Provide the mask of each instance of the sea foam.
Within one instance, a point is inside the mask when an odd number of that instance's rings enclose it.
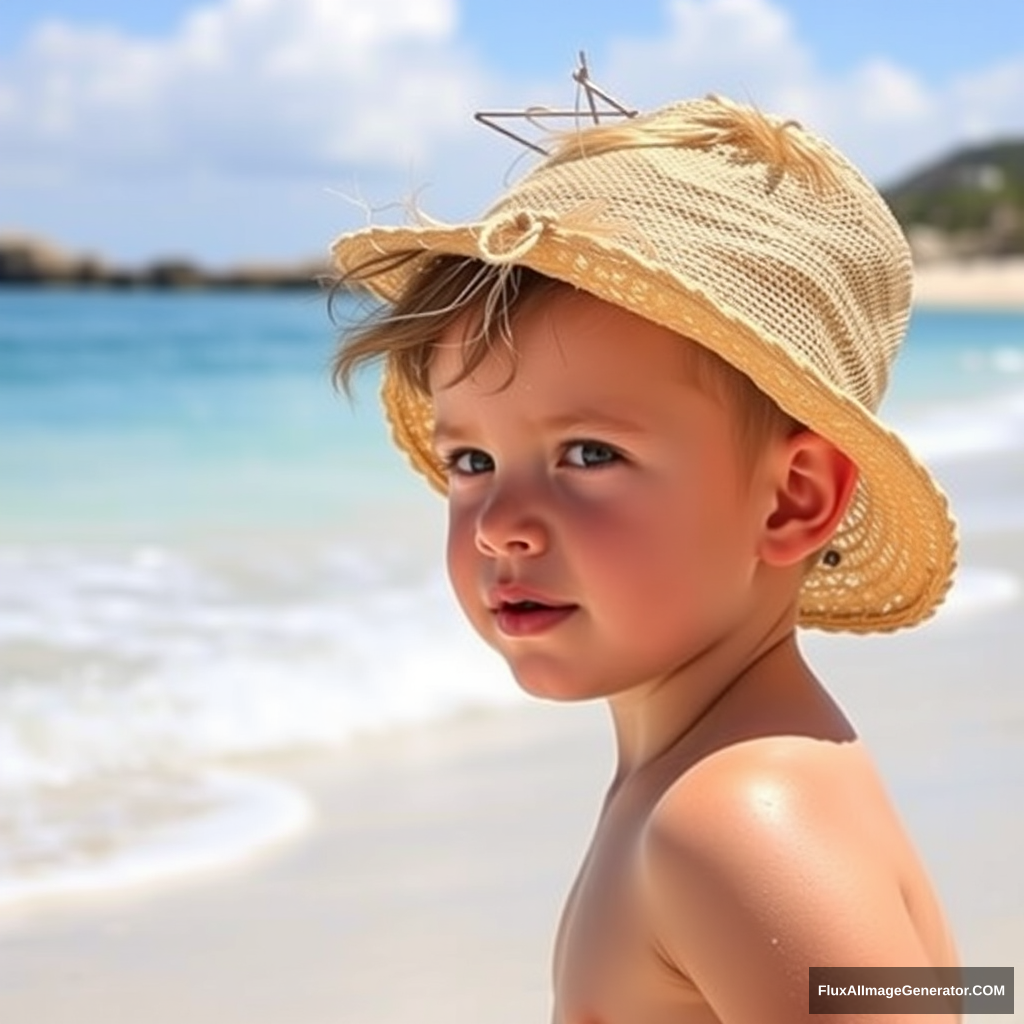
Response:
[[[440,572],[413,573],[363,558],[357,548],[340,545],[297,565],[252,546],[234,560],[151,547],[108,552],[24,548],[0,553],[0,902],[133,884],[237,859],[309,820],[303,796],[281,784],[222,774],[228,761],[299,750],[338,748],[356,735],[434,718],[464,706],[522,700],[504,665],[468,630]]]
[[[12,835],[11,822],[0,817],[0,826],[6,825],[7,841],[0,850],[0,909],[55,897],[84,895],[163,881],[184,874],[215,869],[238,861],[302,831],[313,819],[313,806],[301,791],[276,781],[220,771],[206,773],[190,782],[191,813],[178,813],[155,824],[110,820],[100,842],[95,820],[88,844],[76,843],[65,822],[63,830],[53,822],[20,822],[20,830]],[[49,847],[49,856],[40,856],[37,847]],[[91,817],[96,818],[96,806],[91,807]]]
[[[1024,448],[1024,391],[1014,391],[1007,394],[981,399],[948,403],[913,417],[899,416],[894,418],[895,424],[914,452],[926,462],[935,463],[960,460],[977,456],[1012,452]]]
[[[333,747],[361,732],[437,716],[465,703],[516,700],[516,691],[500,661],[469,632],[439,572],[414,581],[371,581],[373,571],[344,555],[322,561],[318,574],[302,583],[260,572],[253,555],[240,582],[234,569],[216,568],[184,555],[148,550],[118,555],[12,551],[0,557],[0,789],[23,785],[64,785],[116,771],[183,770],[233,756],[266,754],[313,746]]]

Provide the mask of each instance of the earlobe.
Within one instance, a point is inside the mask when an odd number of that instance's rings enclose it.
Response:
[[[760,554],[766,563],[780,567],[796,565],[827,544],[844,516],[857,484],[858,474],[855,464],[832,444],[813,432],[802,431],[787,440],[781,453],[774,485],[773,507],[765,522]]]

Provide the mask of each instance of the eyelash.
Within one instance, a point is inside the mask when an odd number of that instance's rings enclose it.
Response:
[[[610,453],[611,457],[595,464],[587,465],[582,465],[571,463],[572,468],[581,469],[596,469],[622,461],[623,457],[619,451],[612,445],[602,442],[590,440],[568,442],[563,449],[563,455],[573,449],[585,446],[597,447],[606,453]],[[476,453],[490,458],[486,453],[479,449],[469,448],[460,448],[441,455],[441,461],[446,473],[451,476],[475,477],[486,471],[472,472],[467,472],[460,469],[457,464],[464,456]]]

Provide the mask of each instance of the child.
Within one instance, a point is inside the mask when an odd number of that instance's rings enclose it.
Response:
[[[951,581],[956,541],[945,499],[927,472],[875,415],[909,313],[911,267],[905,240],[881,197],[839,153],[797,125],[712,97],[565,135],[552,155],[506,193],[479,224],[368,228],[340,239],[333,250],[343,283],[365,287],[389,304],[343,345],[335,367],[342,384],[366,360],[386,359],[383,399],[396,442],[449,504],[448,570],[457,599],[476,631],[504,656],[522,688],[550,700],[608,700],[619,760],[592,843],[566,904],[556,942],[554,1020],[560,1024],[673,1024],[716,1021],[790,1024],[807,1016],[809,966],[950,966],[958,960],[932,887],[855,732],[800,655],[797,625],[868,633],[914,625],[935,612]]]

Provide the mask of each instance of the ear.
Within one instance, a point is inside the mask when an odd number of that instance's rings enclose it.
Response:
[[[794,565],[804,560],[827,544],[844,516],[857,483],[858,475],[855,464],[831,443],[813,432],[804,430],[787,439],[779,452],[779,460],[775,464],[773,507],[765,522],[760,551],[761,557],[767,564],[779,567]]]

